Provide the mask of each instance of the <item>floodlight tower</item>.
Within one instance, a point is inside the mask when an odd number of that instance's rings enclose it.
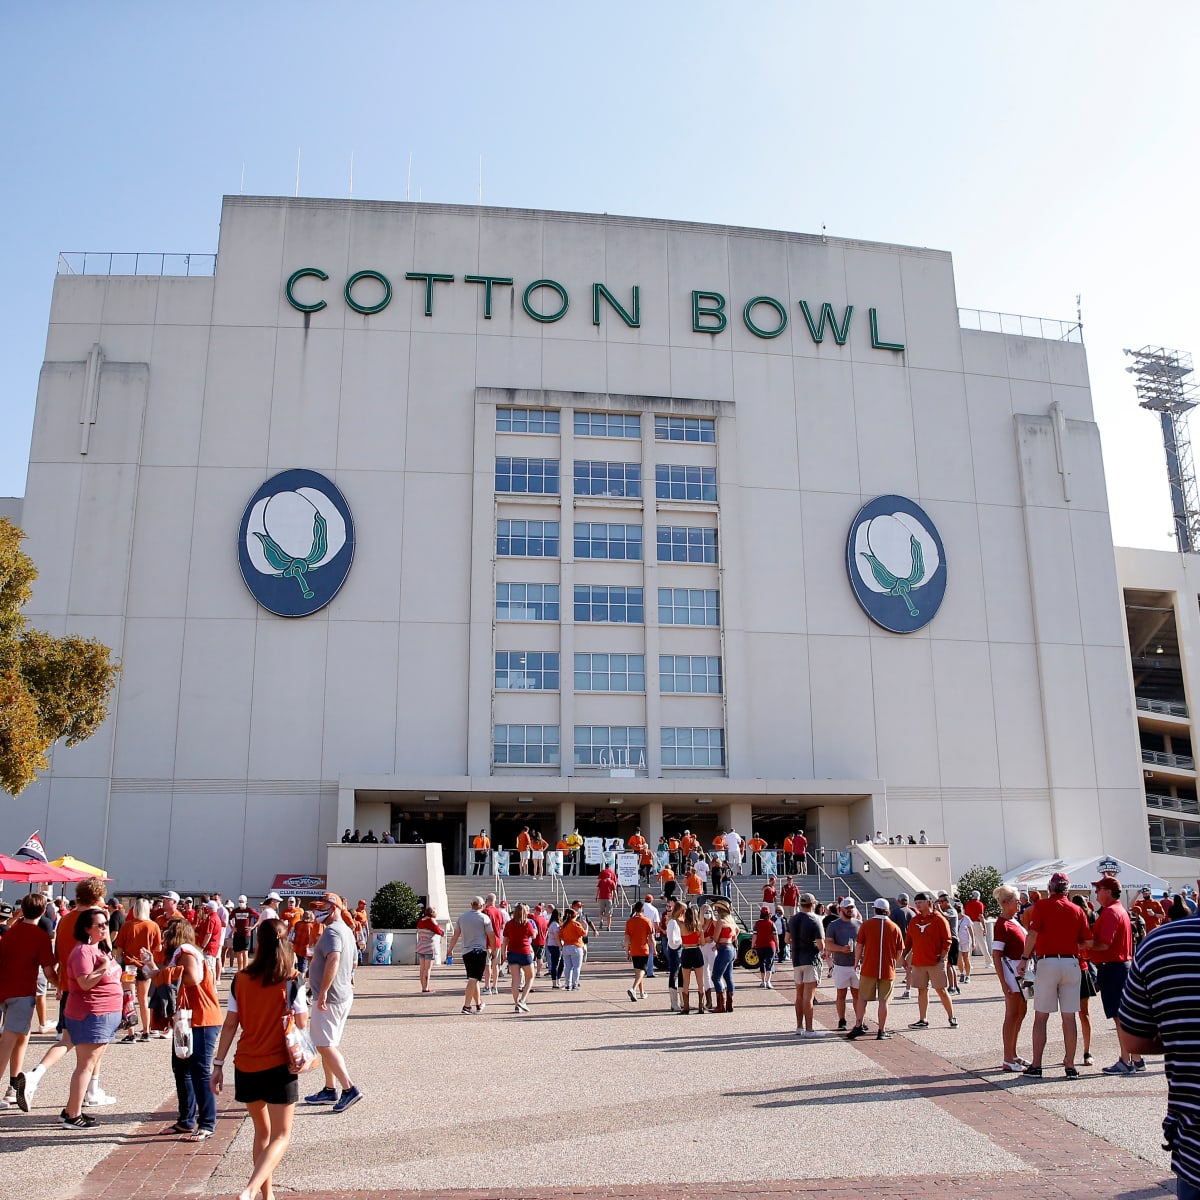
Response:
[[[1180,553],[1193,552],[1200,548],[1200,495],[1194,470],[1186,416],[1198,404],[1196,384],[1192,381],[1193,366],[1191,354],[1161,347],[1146,346],[1138,350],[1124,350],[1135,362],[1125,370],[1135,376],[1135,388],[1141,407],[1159,414],[1164,442],[1176,540]]]

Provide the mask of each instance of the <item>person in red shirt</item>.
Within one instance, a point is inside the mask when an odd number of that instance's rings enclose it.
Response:
[[[655,932],[653,923],[644,914],[644,902],[639,900],[634,903],[630,917],[626,923],[624,933],[624,950],[633,967],[634,974],[633,983],[626,991],[631,1001],[645,999],[644,981],[650,956],[653,951],[653,943]]]
[[[1121,1054],[1116,1063],[1103,1069],[1103,1073],[1111,1075],[1131,1075],[1145,1068],[1143,1060],[1128,1048],[1119,1018],[1118,1012],[1133,954],[1132,927],[1130,918],[1121,901],[1121,885],[1115,877],[1105,876],[1092,884],[1101,909],[1092,931],[1093,944],[1089,955],[1097,970],[1097,984],[1105,1016],[1114,1020]]]
[[[793,835],[792,840],[792,849],[795,862],[796,873],[804,875],[808,873],[807,853],[808,841],[804,833],[800,832]]]
[[[7,1065],[15,1100],[17,1080],[22,1075],[23,1060],[35,1012],[39,966],[52,986],[57,983],[56,960],[50,934],[38,924],[45,912],[45,898],[35,892],[21,898],[19,921],[10,927],[0,941],[0,1013],[4,1018],[3,1033],[0,1037],[0,1072]]]
[[[497,905],[497,896],[490,892],[486,897],[486,901],[483,913],[491,921],[496,941],[491,951],[484,977],[484,985],[481,989],[482,994],[498,995],[498,983],[500,975],[501,956],[504,952],[503,931],[508,919],[508,913]]]
[[[1048,895],[1033,905],[1026,918],[1027,932],[1019,972],[1022,976],[1036,948],[1037,960],[1034,991],[1033,1059],[1023,1074],[1041,1078],[1049,1015],[1056,1010],[1061,1013],[1064,1041],[1064,1066],[1067,1079],[1077,1079],[1079,1074],[1074,1062],[1078,1038],[1077,1015],[1080,1009],[1080,951],[1092,946],[1091,931],[1085,913],[1068,898],[1069,878],[1063,871],[1051,875]]]
[[[759,955],[760,988],[773,990],[772,975],[778,947],[778,932],[774,922],[771,918],[771,908],[764,904],[760,909],[759,918],[754,925],[752,945]]]
[[[525,904],[519,903],[503,930],[503,943],[508,961],[514,1010],[526,1014],[529,1010],[526,1002],[534,977],[534,965],[533,943],[538,934],[537,926],[529,917],[529,910]]]
[[[970,897],[963,905],[963,911],[972,923],[972,930],[974,946],[982,951],[986,961],[988,952],[984,949],[988,944],[985,921],[986,911],[985,906],[978,891],[972,891]]]
[[[600,919],[605,923],[606,930],[611,930],[614,904],[617,888],[617,877],[611,867],[605,866],[598,875],[595,896],[599,905]]]
[[[789,920],[794,915],[799,904],[800,893],[798,887],[789,874],[785,879],[780,898],[785,918]]]
[[[1026,931],[1016,918],[1020,907],[1018,890],[1006,884],[994,889],[993,895],[1001,909],[1001,917],[994,923],[992,949],[993,966],[1000,981],[1005,1003],[1005,1012],[1002,1026],[1003,1070],[1010,1072],[1020,1072],[1029,1064],[1016,1053],[1020,1030],[1027,1011],[1027,1001],[1021,987],[1019,969],[1024,948]]]
[[[764,905],[769,905],[773,908],[777,902],[778,896],[778,885],[776,875],[771,875],[768,880],[763,889],[762,901]]]

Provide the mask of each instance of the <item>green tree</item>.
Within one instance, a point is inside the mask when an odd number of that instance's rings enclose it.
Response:
[[[109,648],[94,640],[72,635],[57,637],[28,627],[20,609],[28,602],[37,571],[31,558],[19,548],[24,534],[8,520],[0,517],[0,788],[16,796],[48,767],[47,750],[60,738],[70,747],[92,736],[107,716],[109,700],[120,670]]]
[[[995,918],[1000,917],[1000,908],[993,896],[994,889],[1000,886],[1003,881],[1000,873],[995,867],[976,864],[966,870],[960,877],[957,884],[958,896],[961,901],[968,899],[972,891],[978,891],[985,907],[986,915]]]
[[[373,898],[370,908],[370,918],[372,929],[409,929],[415,927],[420,917],[421,907],[418,896],[410,886],[402,882],[392,881],[382,886]]]

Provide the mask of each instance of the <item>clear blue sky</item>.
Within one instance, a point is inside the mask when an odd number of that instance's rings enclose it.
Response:
[[[214,251],[221,194],[238,191],[244,163],[246,193],[291,195],[300,146],[302,195],[346,196],[352,151],[356,198],[404,199],[410,151],[413,198],[474,204],[482,154],[484,203],[734,223],[938,247],[954,252],[961,306],[1070,318],[1081,291],[1095,402],[1103,436],[1117,542],[1169,546],[1170,517],[1157,423],[1137,408],[1120,349],[1152,343],[1200,351],[1195,292],[1195,57],[1200,9],[1195,3],[821,4],[806,3],[410,4],[398,3],[114,3],[5,4],[0,15],[4,257],[0,311],[0,495],[21,494],[58,250]]]

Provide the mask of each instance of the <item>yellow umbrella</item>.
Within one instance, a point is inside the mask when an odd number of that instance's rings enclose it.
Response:
[[[91,865],[68,854],[51,861],[53,865],[64,867],[100,878],[107,878],[105,870]]]

